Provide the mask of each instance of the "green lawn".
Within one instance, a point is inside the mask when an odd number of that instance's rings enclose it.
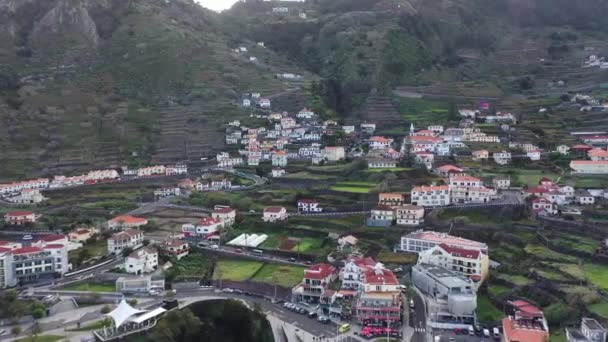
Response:
[[[579,260],[575,257],[553,251],[541,245],[528,244],[525,248],[525,251],[529,254],[536,257],[544,259],[548,259],[561,262],[568,262],[575,263]]]
[[[66,339],[65,337],[54,335],[41,335],[43,336],[38,336],[34,338],[30,337],[27,337],[16,340],[13,341],[15,342],[51,342],[60,341]]]
[[[264,283],[275,284],[284,287],[292,287],[301,282],[304,274],[304,268],[296,266],[289,266],[274,264],[265,264],[255,275],[251,280]]]
[[[355,193],[368,193],[377,186],[374,183],[364,182],[348,181],[346,182],[339,182],[335,185],[330,188],[331,190],[335,191]]]
[[[489,293],[493,295],[494,296],[500,296],[511,292],[511,288],[505,287],[507,286],[497,285],[490,285],[488,289]]]
[[[580,280],[584,280],[585,278],[585,273],[583,269],[577,264],[555,263],[547,263],[552,266],[556,267],[560,270],[566,273],[570,276],[576,279]]]
[[[552,242],[561,246],[578,251],[592,254],[594,253],[600,242],[591,238],[586,237],[567,234],[562,234],[558,235],[552,236],[550,238]]]
[[[602,301],[597,303],[593,304],[588,307],[591,312],[596,314],[605,318],[608,318],[608,302],[604,301]]]
[[[505,315],[504,313],[494,306],[486,295],[478,294],[477,297],[477,316],[480,321],[485,322],[497,322],[501,320]]]
[[[263,263],[254,261],[234,260],[219,260],[216,265],[213,276],[213,279],[219,279],[235,281],[243,281],[247,280],[253,276],[263,265]]]
[[[597,264],[587,263],[583,265],[584,272],[589,281],[599,288],[603,290],[608,290],[608,266]]]
[[[523,171],[518,171],[515,177],[514,182],[518,185],[522,185],[534,186],[538,185],[539,180],[544,177],[548,178],[554,181],[558,178],[558,175],[553,173],[545,173],[539,170],[521,170]]]
[[[108,321],[104,320],[100,320],[95,322],[79,327],[81,328],[68,329],[65,331],[75,331],[73,332],[80,331],[85,331],[98,330],[104,328],[104,322],[106,326],[110,324],[112,324]]]
[[[68,291],[74,291],[95,292],[116,292],[115,284],[101,283],[78,283],[76,284],[71,284],[64,287],[63,290]]]
[[[497,274],[496,277],[507,281],[517,286],[523,286],[527,285],[532,282],[531,281],[531,280],[522,275],[515,275],[501,274]]]
[[[564,332],[560,328],[559,330],[555,328],[551,330],[550,341],[551,342],[567,342],[567,339]]]
[[[380,262],[387,264],[400,264],[398,265],[407,264],[414,264],[416,261],[416,256],[414,255],[400,253],[396,253],[385,251],[383,251],[378,254],[376,259]]]

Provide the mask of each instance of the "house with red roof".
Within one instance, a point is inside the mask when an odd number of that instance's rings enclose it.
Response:
[[[532,201],[532,209],[534,213],[538,215],[542,215],[544,213],[551,215],[554,215],[558,213],[558,209],[556,204],[552,201],[544,197],[540,197],[542,198],[537,198]]]
[[[340,279],[342,282],[342,289],[358,290],[362,285],[363,275],[367,270],[371,270],[377,263],[373,258],[369,257],[362,258],[356,257],[350,257],[346,262],[344,267],[340,270]]]
[[[588,174],[608,174],[608,160],[600,160],[596,161],[590,160],[573,160],[569,163],[573,173]]]
[[[146,219],[128,215],[119,215],[107,221],[108,228],[114,231],[118,230],[122,230],[130,228],[137,228],[141,226],[145,225],[149,222]]]
[[[424,263],[439,266],[451,270],[471,279],[478,286],[486,279],[489,273],[489,256],[476,249],[469,249],[449,246],[444,243],[442,243],[419,253],[418,263]]]
[[[547,342],[549,339],[549,327],[542,311],[537,307],[523,300],[517,300],[508,302],[510,314],[502,320],[503,334],[503,340],[506,342]]]
[[[140,275],[152,272],[157,268],[158,264],[158,251],[154,248],[147,246],[132,252],[126,257],[124,266],[127,273],[133,274]]]
[[[405,198],[403,194],[399,193],[379,193],[378,205],[383,205],[391,207],[396,207],[401,206],[405,204]]]
[[[432,172],[440,176],[449,178],[450,177],[456,175],[462,174],[464,170],[461,168],[453,165],[447,164],[448,165],[444,165],[437,167],[435,167]]]
[[[236,217],[236,210],[230,207],[226,206],[220,206],[216,205],[211,213],[212,217],[221,221],[222,221],[224,227],[228,227],[233,225],[235,223]]]
[[[188,242],[186,240],[176,239],[171,238],[167,240],[162,243],[161,248],[166,252],[171,255],[173,255],[179,260],[189,254],[190,247]]]
[[[287,221],[288,217],[288,214],[286,208],[279,206],[272,206],[264,208],[262,220],[265,222],[268,222],[273,223],[271,222]]]
[[[478,250],[485,254],[489,253],[487,244],[451,235],[445,233],[427,230],[427,232],[421,229],[401,237],[401,245],[400,250],[404,252],[419,253],[440,244],[445,244],[451,247],[460,248],[471,250]]]
[[[70,241],[83,243],[87,241],[97,234],[98,230],[95,228],[78,228],[68,233],[68,238]]]
[[[204,217],[195,224],[182,224],[182,231],[185,237],[200,237],[204,239],[207,239],[212,236],[220,234],[220,230],[223,226],[223,221],[217,218],[211,217]]]
[[[279,150],[272,153],[271,162],[272,162],[272,166],[281,167],[286,167],[288,162],[287,161],[287,154],[288,153],[283,150]]]
[[[450,189],[448,185],[442,185],[440,186],[418,186],[414,187],[411,191],[411,204],[416,205],[427,207],[441,206],[445,206],[451,203],[450,193]]]
[[[370,149],[382,149],[389,148],[393,142],[394,140],[390,138],[388,138],[381,136],[373,136],[369,138],[369,145]]]
[[[401,295],[399,282],[395,275],[381,264],[376,264],[373,268],[366,270],[363,274],[361,292],[356,301],[356,316],[360,324],[394,324],[400,322],[401,308]]]
[[[337,275],[336,269],[332,266],[328,264],[321,263],[312,266],[305,270],[302,282],[292,290],[292,296],[295,302],[318,303],[331,282],[336,279]]]
[[[20,226],[21,225],[32,224],[36,223],[37,218],[36,214],[30,211],[10,211],[4,214],[4,220],[7,224],[12,225]]]
[[[113,234],[108,240],[108,253],[117,255],[121,253],[123,250],[128,248],[135,249],[143,245],[144,235],[142,231],[135,229],[128,228],[123,231]]]
[[[608,150],[597,148],[593,148],[595,149],[590,150],[587,152],[587,156],[593,161],[607,161],[608,159]]]

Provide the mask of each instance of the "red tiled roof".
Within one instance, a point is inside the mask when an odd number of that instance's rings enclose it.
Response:
[[[540,187],[531,187],[533,188],[529,188],[525,191],[528,193],[547,193],[548,191],[547,189]]]
[[[451,247],[444,243],[438,245],[447,252],[452,255],[463,258],[474,259],[478,259],[480,254],[480,250],[471,250],[460,248]]]
[[[380,142],[387,143],[391,140],[390,139],[380,136],[373,136],[368,140],[374,142]]]
[[[281,150],[277,151],[276,151],[272,154],[277,155],[287,155],[287,153],[285,151]]]
[[[60,249],[64,248],[64,245],[60,244],[48,244],[44,246],[44,249]]]
[[[283,208],[285,207],[277,206],[272,206],[264,208],[264,212],[273,213],[278,213],[285,209]]]
[[[91,231],[88,229],[80,229],[76,231],[73,233],[80,235],[87,234]]]
[[[599,165],[608,164],[608,161],[600,161],[582,160],[572,160],[571,163],[571,165]]]
[[[603,149],[596,148],[596,149],[589,150],[587,153],[590,157],[608,157],[608,151]]]
[[[453,181],[462,181],[475,182],[479,182],[480,180],[480,179],[475,177],[469,176],[455,176],[450,179]]]
[[[377,272],[377,270],[371,269],[365,272],[365,283],[372,285],[398,285],[399,283],[392,271],[385,269],[380,270],[382,271]]]
[[[235,210],[229,207],[222,207],[214,210],[214,213],[218,213],[223,214],[230,213],[234,211]]]
[[[376,262],[373,258],[369,257],[365,257],[367,258],[354,258],[352,259],[353,263],[359,267],[373,267],[376,263]]]
[[[372,210],[390,211],[394,210],[389,206],[385,205],[384,205],[376,205]]]
[[[522,312],[524,312],[531,315],[538,315],[539,317],[543,314],[541,310],[537,307],[524,300],[517,300],[509,302],[513,307]]]
[[[28,246],[30,247],[23,247],[12,250],[13,254],[25,254],[32,253],[41,252],[44,250],[38,247]]]
[[[327,264],[321,263],[322,264],[317,264],[312,266],[304,271],[304,278],[320,280],[320,279],[324,279],[331,275],[331,274],[335,272],[335,268],[332,266]]]
[[[509,317],[503,319],[503,329],[505,337],[508,341],[515,342],[544,342],[547,340],[548,334],[546,331],[538,329],[534,330],[530,329],[524,329],[517,327],[515,321]]]
[[[36,241],[41,241],[50,242],[67,239],[65,235],[57,234],[53,234],[51,235],[46,235],[36,239]]]
[[[412,192],[416,192],[435,191],[445,191],[449,190],[449,187],[447,185],[444,185],[440,186],[417,186],[412,189]]]
[[[17,216],[29,216],[35,214],[31,211],[10,211],[5,214],[5,217],[12,216],[10,217]]]
[[[453,171],[458,171],[458,172],[462,171],[462,169],[456,166],[447,164],[449,165],[445,165],[435,168],[437,169],[435,170],[448,172]]]
[[[593,148],[585,144],[578,144],[571,147],[574,149],[591,149]]]
[[[8,248],[0,247],[0,253],[4,253],[12,251],[12,249]]]
[[[312,199],[300,199],[299,198],[298,203],[319,203],[319,201]]]
[[[199,226],[209,226],[221,223],[221,220],[211,217],[204,217],[206,218],[202,218],[198,223]]]

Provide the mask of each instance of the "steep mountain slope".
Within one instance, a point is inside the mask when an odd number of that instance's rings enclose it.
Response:
[[[231,117],[246,115],[237,105],[242,92],[281,93],[295,86],[276,79],[275,73],[293,72],[311,76],[283,58],[247,39],[233,38],[224,34],[215,14],[188,0],[0,0],[0,123],[0,179],[6,179],[87,169],[94,167],[109,167],[146,162],[166,162],[191,159],[197,160],[223,147],[222,124]],[[235,53],[236,46],[249,47],[248,53]],[[249,56],[257,56],[258,62],[249,62]]]
[[[248,33],[252,39],[263,40],[271,47],[323,76],[324,82],[316,88],[329,107],[346,115],[362,105],[370,90],[376,89],[384,93],[399,85],[425,86],[439,84],[473,81],[481,84],[480,89],[491,89],[494,93],[518,91],[508,79],[526,75],[533,75],[543,81],[568,68],[576,68],[584,54],[583,47],[594,46],[606,47],[604,43],[608,30],[602,20],[608,13],[608,3],[601,0],[389,0],[312,0],[305,3],[292,4],[252,1],[237,4],[223,15],[224,21],[239,28],[235,31]],[[289,7],[289,13],[272,13],[273,7]],[[547,61],[551,66],[542,65],[541,60]]]

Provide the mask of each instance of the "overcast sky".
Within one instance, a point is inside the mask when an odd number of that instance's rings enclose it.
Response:
[[[195,0],[199,3],[204,7],[217,11],[219,11],[230,8],[237,0]]]

